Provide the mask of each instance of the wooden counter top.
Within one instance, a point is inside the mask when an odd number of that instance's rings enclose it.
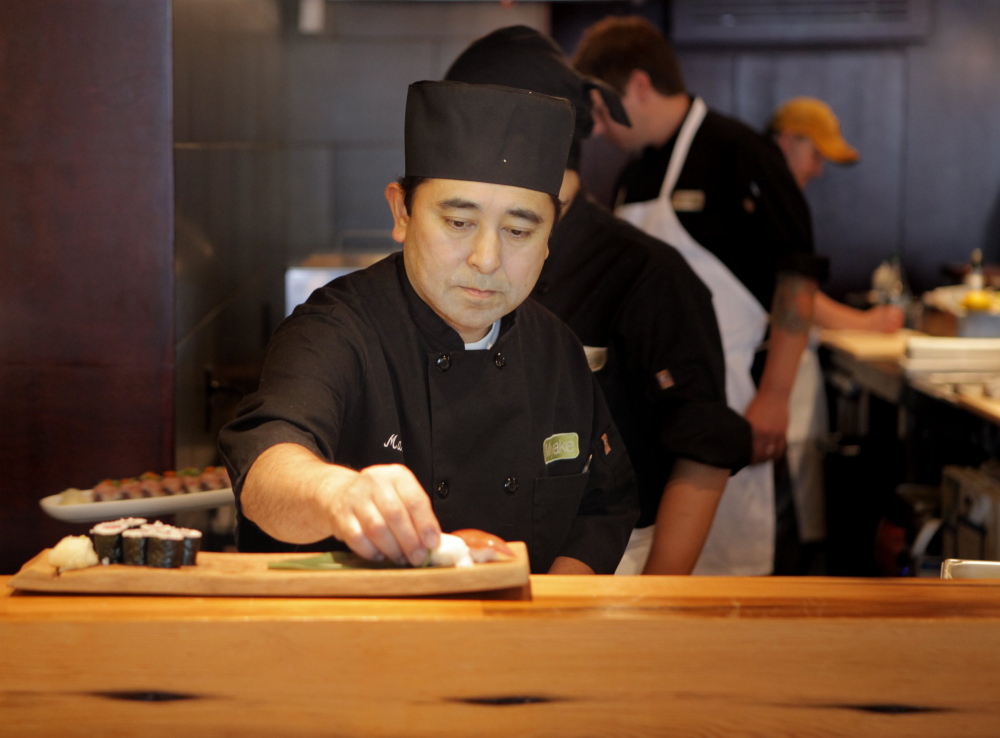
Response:
[[[757,735],[762,736],[994,736],[1000,733],[1000,686],[1000,582],[893,579],[605,577],[535,577],[532,601],[461,599],[324,599],[15,595],[0,595],[0,636],[6,668],[0,670],[4,728],[19,736],[62,735],[449,736]]]

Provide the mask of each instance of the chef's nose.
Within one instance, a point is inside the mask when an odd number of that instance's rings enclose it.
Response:
[[[473,242],[473,247],[467,262],[481,273],[488,274],[495,272],[501,264],[500,253],[501,245],[499,233],[488,229],[482,229],[476,235]]]

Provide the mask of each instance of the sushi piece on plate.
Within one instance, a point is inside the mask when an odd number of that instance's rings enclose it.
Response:
[[[143,518],[122,518],[117,520],[99,523],[92,528],[90,532],[99,561],[104,565],[122,562],[122,531],[140,526],[148,522]]]

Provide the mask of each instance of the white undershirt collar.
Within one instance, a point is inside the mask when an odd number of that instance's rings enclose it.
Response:
[[[481,339],[473,343],[465,343],[465,350],[482,350],[489,349],[493,346],[497,339],[499,334],[501,320],[496,320],[492,326],[491,330]]]

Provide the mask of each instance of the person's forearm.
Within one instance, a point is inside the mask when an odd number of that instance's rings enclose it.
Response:
[[[818,290],[815,295],[813,322],[821,328],[832,329],[866,329],[868,325],[868,319],[865,312],[836,301],[826,295]]]
[[[769,343],[762,377],[756,393],[743,413],[753,430],[753,464],[779,458],[784,454],[789,420],[789,400],[797,374],[802,352],[808,343],[816,286],[815,281],[799,275],[787,274],[779,278],[771,314]]]
[[[767,355],[758,393],[768,393],[788,399],[795,381],[802,352],[807,345],[813,318],[816,289],[816,281],[797,274],[784,274],[779,280],[775,293],[771,316]]]
[[[814,322],[822,328],[844,330],[862,330],[892,333],[903,327],[905,320],[905,313],[900,307],[893,305],[878,305],[865,310],[859,310],[838,302],[817,290],[814,307]]]
[[[594,570],[588,565],[577,559],[565,556],[556,557],[547,574],[577,575],[580,574],[595,574]]]
[[[285,443],[268,448],[256,459],[246,476],[240,499],[244,514],[270,536],[291,543],[311,543],[331,536],[333,531],[326,499],[337,487],[349,485],[357,475],[357,471],[327,463],[319,458],[308,449],[297,444]]]
[[[693,571],[708,535],[720,500],[729,477],[729,470],[710,466],[688,459],[678,459],[664,490],[657,513],[653,543],[643,574],[688,575]]]

